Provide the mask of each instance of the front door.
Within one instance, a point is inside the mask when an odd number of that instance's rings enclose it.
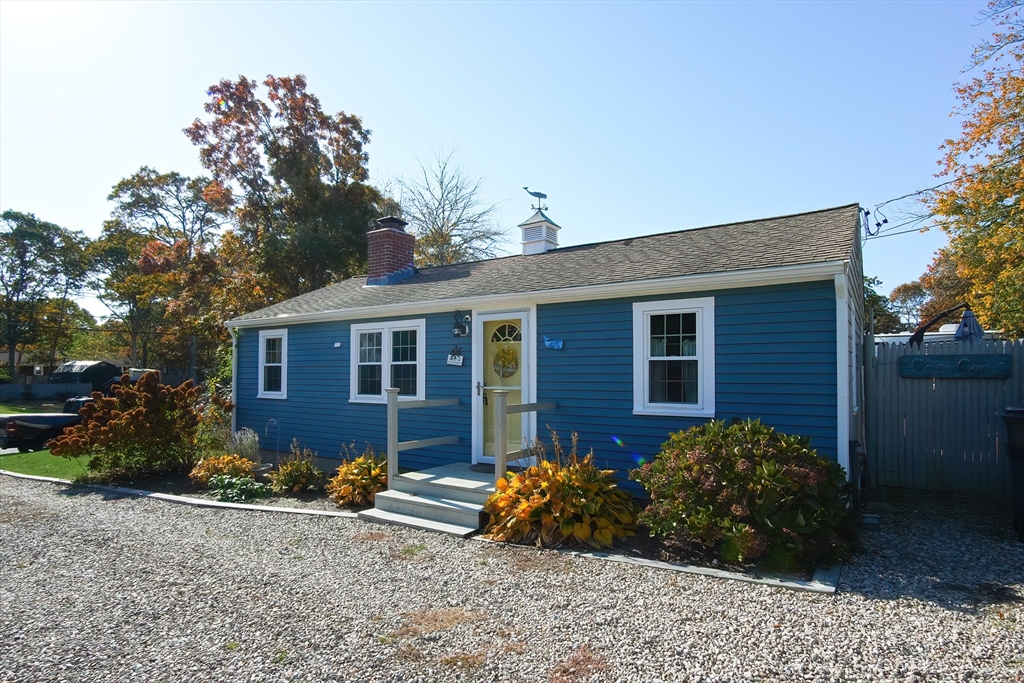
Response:
[[[533,365],[529,328],[529,316],[527,312],[478,314],[474,316],[474,363],[473,462],[493,463],[495,451],[495,423],[492,392],[497,389],[509,390],[507,404],[512,405],[530,402]],[[513,414],[508,416],[506,453],[516,452],[526,447],[533,435],[531,415]]]

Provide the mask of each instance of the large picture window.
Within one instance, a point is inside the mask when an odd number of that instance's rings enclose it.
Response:
[[[714,376],[714,298],[705,298],[633,303],[634,349],[634,413],[641,414],[713,417],[715,397]]]
[[[415,320],[352,325],[352,375],[350,400],[357,402],[386,402],[385,388],[399,387],[399,398],[423,399],[425,376],[425,320]]]
[[[258,398],[286,399],[287,395],[287,348],[288,332],[285,328],[280,330],[260,330],[259,335],[259,347]]]

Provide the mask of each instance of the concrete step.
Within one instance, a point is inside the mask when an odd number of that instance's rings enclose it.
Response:
[[[476,532],[478,527],[465,526],[434,521],[414,516],[406,515],[379,509],[371,509],[359,512],[358,517],[363,520],[378,523],[390,524],[454,535],[461,537],[466,537]]]
[[[411,494],[436,497],[483,505],[494,490],[493,482],[467,479],[456,476],[436,476],[426,472],[410,472],[393,478],[393,489]]]
[[[435,493],[434,495],[422,495],[396,490],[388,490],[377,493],[375,499],[375,509],[416,517],[438,522],[460,526],[471,526],[478,529],[481,525],[482,505],[477,503],[441,497]]]

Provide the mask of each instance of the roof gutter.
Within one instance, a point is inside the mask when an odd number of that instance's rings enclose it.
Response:
[[[726,289],[827,280],[832,280],[835,275],[845,273],[847,259],[803,265],[761,268],[625,282],[493,295],[473,296],[334,310],[295,315],[283,314],[272,317],[227,321],[224,325],[230,329],[241,328],[266,327],[270,325],[310,323],[386,317],[435,312],[444,308],[477,309],[488,306],[519,305],[525,302],[541,304],[674,293],[712,289]]]

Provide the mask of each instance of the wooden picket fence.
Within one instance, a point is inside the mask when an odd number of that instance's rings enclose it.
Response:
[[[1009,468],[1005,452],[1005,428],[999,415],[1006,405],[1024,405],[1024,339],[1013,342],[1004,341],[962,342],[931,342],[912,349],[906,345],[878,344],[865,366],[866,420],[868,464],[868,476],[870,484],[1004,497],[1010,495]],[[899,375],[899,357],[910,355],[937,355],[942,354],[1011,354],[1010,377],[1005,379],[904,378]]]

